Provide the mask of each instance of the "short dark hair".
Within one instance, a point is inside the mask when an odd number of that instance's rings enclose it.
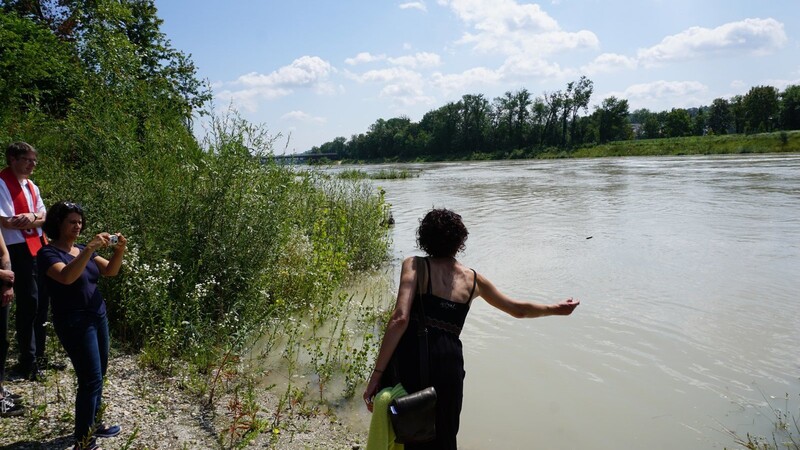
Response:
[[[18,158],[30,152],[37,153],[36,149],[31,145],[25,142],[18,141],[12,143],[7,146],[6,153],[6,161],[9,166],[11,162],[11,158]]]
[[[451,257],[465,249],[465,242],[469,234],[459,214],[445,208],[431,210],[420,220],[420,224],[417,230],[417,242],[419,247],[431,257]]]
[[[86,221],[83,209],[80,205],[72,202],[61,201],[53,205],[47,210],[44,224],[42,225],[42,229],[50,240],[58,240],[60,237],[60,228],[64,221],[70,213],[76,213],[80,215],[83,223],[82,229],[85,229],[86,225]]]

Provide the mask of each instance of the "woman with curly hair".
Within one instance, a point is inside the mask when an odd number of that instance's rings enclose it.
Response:
[[[395,375],[406,391],[410,393],[425,388],[420,381],[420,366],[417,309],[423,303],[426,323],[428,329],[429,379],[437,394],[436,413],[436,440],[422,444],[405,444],[406,450],[432,449],[439,450],[456,449],[463,393],[464,368],[462,346],[459,336],[473,299],[480,296],[492,306],[517,318],[528,318],[552,315],[570,315],[580,303],[571,299],[553,304],[544,304],[513,299],[499,291],[487,278],[460,263],[456,258],[457,253],[464,250],[468,232],[459,214],[447,209],[433,209],[421,220],[417,233],[418,246],[428,256],[406,258],[403,262],[395,308],[386,329],[374,367],[363,396],[369,410],[373,412],[373,400],[380,389],[392,385]]]

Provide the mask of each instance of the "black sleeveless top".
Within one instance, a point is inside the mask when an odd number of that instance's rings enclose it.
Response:
[[[477,276],[473,269],[473,283],[468,302],[464,303],[456,302],[432,294],[432,284],[430,263],[426,257],[424,260],[427,268],[428,280],[426,292],[422,294],[417,293],[412,308],[411,320],[415,322],[419,320],[419,312],[414,308],[418,308],[420,302],[424,302],[424,310],[426,322],[429,328],[437,329],[443,332],[451,333],[457,338],[459,337],[469,310],[476,286]]]
[[[423,305],[428,332],[429,374],[429,384],[435,387],[437,394],[436,418],[437,436],[435,441],[424,444],[406,445],[406,450],[453,450],[457,448],[456,437],[459,427],[463,393],[464,370],[462,345],[459,336],[465,321],[475,289],[477,275],[473,269],[473,286],[468,303],[459,303],[432,294],[432,282],[429,262],[426,257],[428,280],[426,292],[416,294],[412,306],[411,319],[393,355],[391,372],[397,375],[404,388],[410,393],[428,387],[422,385],[420,371],[420,343],[417,333],[420,325],[418,308]]]

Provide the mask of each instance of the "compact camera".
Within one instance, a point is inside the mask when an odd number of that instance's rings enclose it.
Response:
[[[109,240],[109,245],[111,245],[112,246],[117,244],[118,242],[118,236],[116,235],[110,235]]]

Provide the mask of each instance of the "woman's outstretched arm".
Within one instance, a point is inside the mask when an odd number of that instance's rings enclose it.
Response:
[[[491,305],[517,318],[531,318],[552,315],[570,315],[580,303],[570,298],[559,303],[551,304],[545,304],[534,302],[516,300],[499,291],[489,280],[480,274],[477,274],[477,280],[476,295],[483,298]]]

